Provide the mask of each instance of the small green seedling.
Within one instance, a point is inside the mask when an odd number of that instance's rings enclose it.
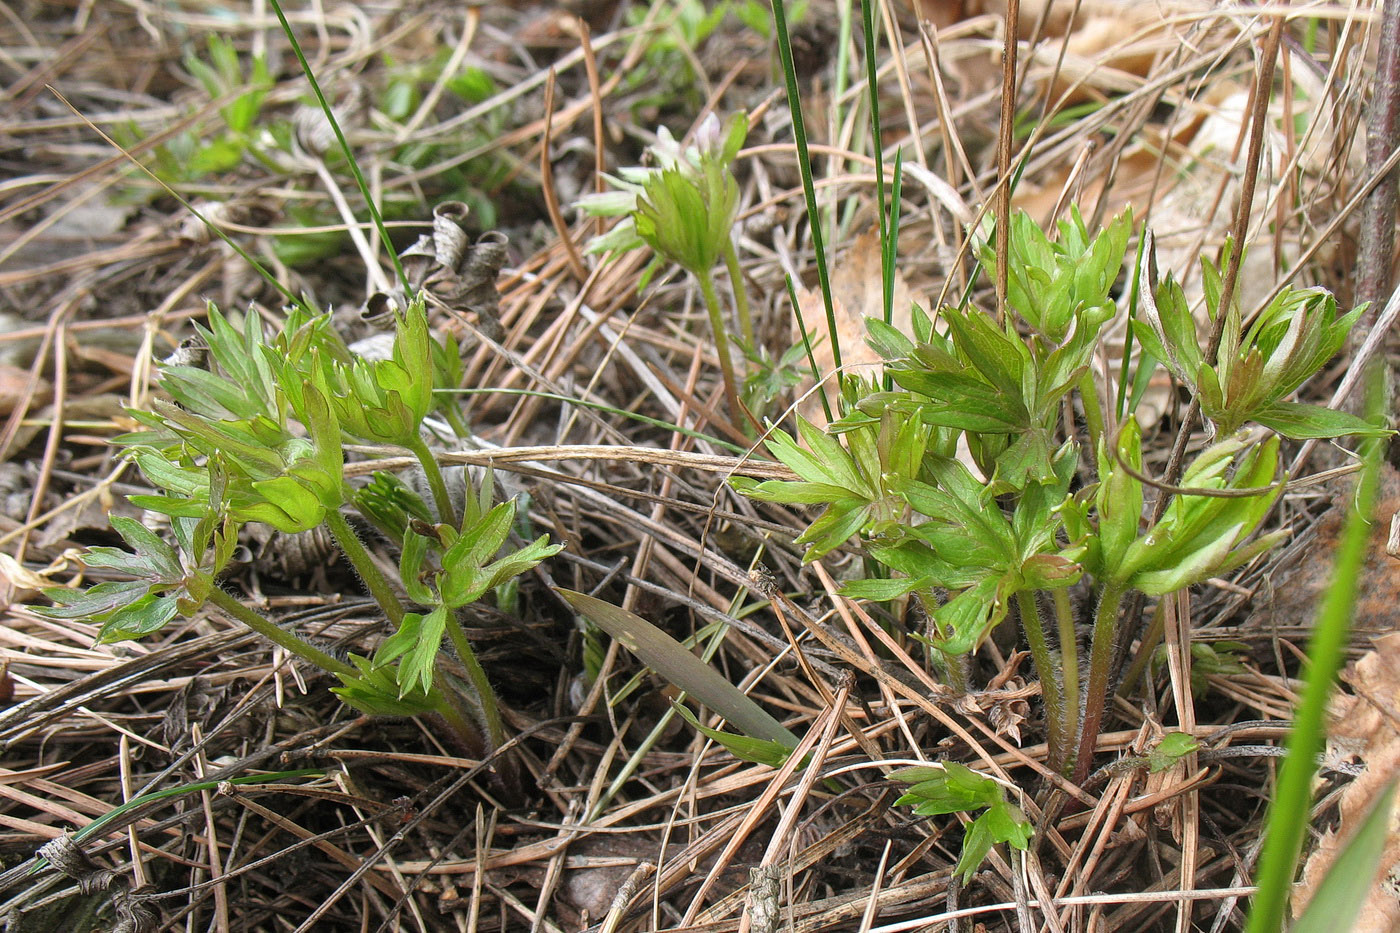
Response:
[[[994,844],[1005,843],[1025,851],[1034,829],[1020,808],[1006,799],[1005,790],[999,783],[972,770],[964,765],[949,761],[933,766],[908,767],[892,771],[889,778],[912,785],[897,801],[895,805],[911,805],[918,816],[933,816],[954,813],[980,813],[967,824],[960,857],[953,871],[966,883],[981,865]]]

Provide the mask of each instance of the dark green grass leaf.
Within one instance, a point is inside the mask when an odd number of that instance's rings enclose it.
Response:
[[[700,701],[749,737],[763,739],[794,748],[799,744],[799,738],[765,711],[754,701],[670,636],[635,614],[590,596],[569,590],[556,588],[561,597],[583,616],[600,627],[664,678]]]

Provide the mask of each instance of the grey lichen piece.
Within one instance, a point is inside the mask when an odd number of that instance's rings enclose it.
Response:
[[[499,341],[505,336],[499,321],[499,295],[496,281],[507,259],[508,237],[496,231],[487,232],[472,243],[464,226],[470,210],[465,203],[448,200],[433,209],[433,234],[421,236],[400,255],[409,286],[427,292],[453,310],[476,314],[482,332],[490,339]],[[389,310],[402,305],[399,296],[377,293],[369,298],[362,315],[367,321],[378,321]]]
[[[754,933],[777,933],[782,927],[781,923],[782,915],[780,899],[781,878],[779,865],[761,865],[750,869],[750,891],[746,908],[750,921],[750,930]]]
[[[130,881],[126,874],[110,869],[102,868],[87,855],[71,834],[65,834],[41,846],[37,854],[48,861],[55,869],[77,882],[80,893],[84,896],[110,892],[117,920],[111,929],[116,933],[148,933],[156,928],[160,919],[159,913],[150,903],[148,897],[130,890]]]

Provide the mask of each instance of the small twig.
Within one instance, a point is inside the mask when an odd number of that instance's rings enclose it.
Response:
[[[1117,465],[1133,478],[1146,485],[1176,496],[1191,496],[1213,498],[1249,498],[1267,494],[1277,490],[1278,486],[1228,488],[1219,489],[1200,487],[1187,487],[1169,484],[1156,480],[1132,467],[1123,457],[1120,451],[1114,446],[1114,454]],[[1286,483],[1280,485],[1287,487]]]
[[[1016,76],[1019,22],[1019,0],[1011,0],[1007,4],[1005,16],[1002,79],[1002,94],[997,153],[997,168],[1000,187],[996,208],[995,248],[997,257],[996,282],[997,316],[999,322],[1005,319],[1009,270],[1011,194],[1010,168],[1015,116]]]
[[[1255,86],[1256,90],[1250,131],[1249,144],[1241,182],[1241,193],[1232,233],[1232,247],[1228,266],[1222,282],[1219,304],[1204,356],[1207,366],[1216,365],[1229,310],[1234,300],[1248,231],[1253,199],[1261,160],[1269,97],[1284,20],[1283,15],[1276,15],[1266,39]],[[1186,448],[1200,410],[1199,397],[1193,397],[1179,429],[1165,472],[1164,484],[1171,485],[1178,481],[1184,469]],[[1149,525],[1156,524],[1168,505],[1167,497],[1158,497]]]
[[[1213,367],[1216,363],[1229,310],[1234,300],[1262,154],[1270,92],[1285,19],[1282,14],[1276,14],[1266,38],[1256,79],[1249,142],[1241,183],[1241,193],[1232,234],[1233,246],[1223,281],[1219,305],[1204,356],[1206,364]],[[1176,485],[1184,472],[1186,450],[1196,421],[1200,414],[1200,398],[1195,394],[1190,402],[1172,447],[1162,482],[1166,486]],[[1125,601],[1123,616],[1127,621],[1125,630],[1118,633],[1110,683],[1116,682],[1126,663],[1131,645],[1141,632],[1141,594],[1134,590]],[[1162,494],[1155,501],[1148,527],[1155,526],[1165,512],[1171,497]]]
[[[1375,186],[1362,207],[1356,302],[1370,302],[1371,306],[1362,316],[1352,334],[1356,336],[1368,334],[1375,325],[1381,304],[1388,297],[1391,281],[1399,177],[1392,168]],[[1366,163],[1369,172],[1377,172],[1400,145],[1400,0],[1384,0],[1381,23],[1377,69],[1373,79],[1373,95],[1368,116]]]
[[[562,213],[555,188],[550,160],[550,150],[556,73],[552,68],[545,83],[544,98],[544,125],[541,143],[540,166],[541,188],[548,214],[567,256],[570,269],[579,282],[587,282],[589,274]]]

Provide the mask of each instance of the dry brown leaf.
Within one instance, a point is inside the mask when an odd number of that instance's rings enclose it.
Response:
[[[1345,678],[1355,693],[1339,698],[1333,705],[1329,739],[1330,750],[1358,760],[1366,767],[1342,792],[1339,799],[1340,825],[1337,831],[1327,833],[1307,860],[1302,883],[1294,895],[1295,916],[1301,913],[1343,848],[1383,790],[1400,771],[1400,630],[1375,639],[1373,649],[1347,671]],[[1400,929],[1400,831],[1396,830],[1400,809],[1393,804],[1390,824],[1377,878],[1352,928],[1352,933],[1390,933]]]
[[[20,401],[25,398],[29,388],[30,374],[28,370],[6,364],[0,363],[0,415],[6,415],[12,412]],[[41,378],[36,383],[32,398],[28,399],[31,407],[46,404],[52,396],[52,389],[48,380]]]
[[[0,552],[0,604],[6,607],[31,600],[39,594],[44,588],[53,585],[51,581],[21,565],[10,554]]]
[[[1342,484],[1335,493],[1333,507],[1321,516],[1312,530],[1312,540],[1296,560],[1273,570],[1260,606],[1266,613],[1267,624],[1283,628],[1308,626],[1315,616],[1318,602],[1329,583],[1351,491],[1350,484]],[[1400,509],[1400,471],[1383,464],[1377,505],[1373,513],[1372,532],[1361,574],[1353,626],[1355,631],[1375,635],[1400,631],[1400,561],[1387,553],[1387,540],[1392,518]]]
[[[850,249],[833,264],[830,280],[836,324],[836,338],[839,342],[843,367],[847,373],[869,372],[881,359],[866,343],[865,317],[883,318],[883,297],[881,251],[878,230],[869,230],[856,237]],[[815,343],[813,352],[819,372],[824,378],[836,368],[822,294],[817,289],[801,289],[798,294],[798,309],[803,325]],[[893,283],[893,326],[903,333],[910,333],[912,303],[917,299],[896,267]],[[825,426],[826,420],[819,398],[814,392],[799,405],[798,414],[819,426]],[[812,387],[809,380],[799,390],[800,395]],[[822,386],[830,390],[833,380],[827,380]],[[792,339],[798,341],[802,338],[795,332]],[[829,399],[835,393],[828,390]]]

